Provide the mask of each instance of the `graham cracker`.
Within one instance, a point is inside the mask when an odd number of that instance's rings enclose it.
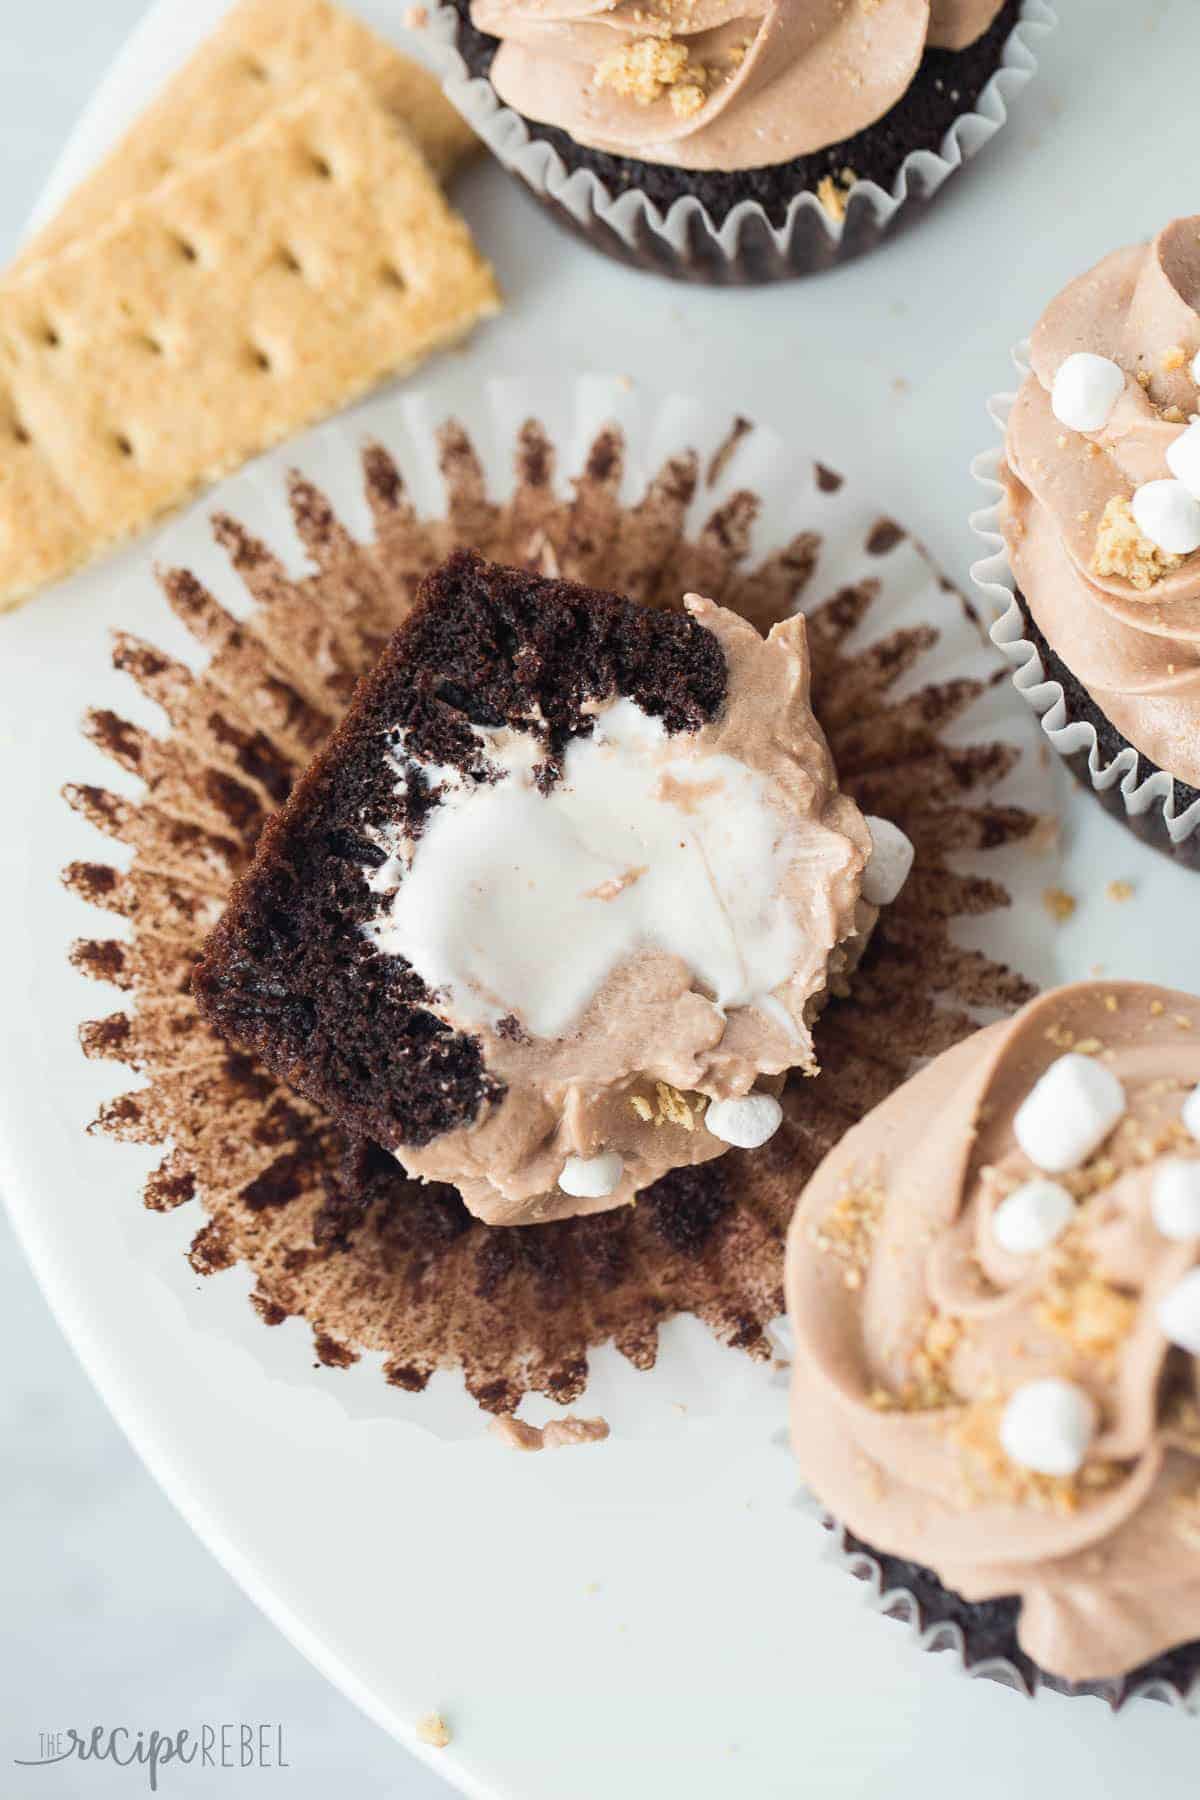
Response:
[[[358,76],[346,73],[314,86],[226,148],[133,202],[102,232],[38,262],[0,287],[0,609],[113,545],[244,461],[459,337],[500,304],[492,273],[439,188],[418,148]]]
[[[63,248],[66,244],[104,226],[118,209],[156,186],[165,178],[218,151],[316,81],[347,71],[358,73],[374,94],[408,129],[441,180],[478,143],[472,132],[443,94],[435,77],[328,0],[240,0],[96,169],[76,188],[56,215],[24,246],[16,267]]]

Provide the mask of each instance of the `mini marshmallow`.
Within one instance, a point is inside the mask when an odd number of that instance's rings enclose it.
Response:
[[[1040,1171],[1051,1174],[1060,1174],[1078,1167],[1101,1144],[1126,1111],[1126,1101],[1123,1086],[1113,1071],[1094,1058],[1069,1052],[1052,1063],[1027,1096],[1015,1115],[1013,1129],[1019,1146]]]
[[[1161,1161],[1155,1169],[1152,1182],[1150,1205],[1152,1217],[1158,1230],[1164,1237],[1177,1241],[1187,1241],[1200,1237],[1200,1161],[1171,1157]]]
[[[622,1157],[613,1151],[588,1158],[569,1156],[557,1181],[561,1190],[574,1197],[589,1199],[606,1197],[616,1190],[625,1169]]]
[[[1134,492],[1131,511],[1140,532],[1161,550],[1170,555],[1188,555],[1200,547],[1200,503],[1180,480],[1154,480],[1144,484]]]
[[[1200,385],[1200,351],[1198,351],[1194,357],[1191,364],[1191,373],[1193,381]]]
[[[1190,1135],[1195,1139],[1200,1140],[1200,1086],[1196,1086],[1184,1100],[1181,1112],[1182,1123]]]
[[[999,1434],[1003,1449],[1011,1461],[1040,1475],[1064,1478],[1074,1475],[1083,1464],[1098,1422],[1097,1408],[1089,1394],[1078,1385],[1059,1378],[1049,1378],[1027,1383],[1014,1392],[1002,1415]]]
[[[708,1131],[721,1141],[738,1148],[755,1149],[767,1142],[778,1129],[783,1117],[782,1107],[777,1099],[767,1094],[751,1094],[744,1097],[719,1100],[710,1103],[705,1113],[705,1124]]]
[[[872,842],[872,851],[863,875],[861,889],[862,897],[872,906],[890,905],[899,895],[911,871],[915,856],[914,847],[903,831],[889,820],[874,816],[867,816],[866,821]]]
[[[1015,1255],[1034,1255],[1049,1247],[1061,1235],[1075,1212],[1075,1203],[1069,1191],[1057,1182],[1036,1178],[1021,1185],[1005,1197],[995,1209],[991,1222],[992,1235],[1002,1250]]]
[[[1056,420],[1077,432],[1096,432],[1105,428],[1124,389],[1125,377],[1119,365],[1105,357],[1085,352],[1068,355],[1054,377],[1051,394],[1051,405]]]
[[[1194,1268],[1159,1300],[1156,1311],[1159,1324],[1168,1341],[1194,1355],[1200,1354],[1200,1268]]]
[[[1200,498],[1200,420],[1195,420],[1171,443],[1166,452],[1166,461],[1172,475],[1179,480],[1193,497]]]

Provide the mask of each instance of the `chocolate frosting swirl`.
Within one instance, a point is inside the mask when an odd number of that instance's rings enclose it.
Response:
[[[1200,347],[1200,217],[1173,222],[1150,243],[1115,252],[1064,290],[1047,309],[1032,336],[1031,372],[1021,387],[1007,427],[1005,536],[1016,580],[1043,635],[1120,732],[1155,763],[1193,786],[1200,786],[1200,555],[1174,560],[1141,589],[1120,574],[1097,572],[1097,536],[1111,502],[1128,502],[1139,485],[1169,476],[1165,453],[1200,405],[1191,363]],[[1067,357],[1078,350],[1103,355],[1125,371],[1125,387],[1104,429],[1084,434],[1067,430],[1054,415],[1050,397],[1055,375]]]
[[[853,1129],[814,1175],[793,1221],[788,1243],[787,1298],[796,1338],[792,1401],[794,1442],[803,1476],[833,1516],[880,1550],[924,1564],[968,1600],[1018,1595],[1020,1645],[1045,1671],[1080,1682],[1119,1675],[1197,1635],[1200,1616],[1200,1427],[1194,1358],[1168,1345],[1156,1317],[1156,1302],[1196,1264],[1200,1240],[1177,1242],[1158,1233],[1149,1210],[1154,1168],[1163,1155],[1200,1155],[1179,1116],[1183,1099],[1200,1078],[1200,1000],[1138,984],[1092,982],[1058,990],[942,1055]],[[1059,1241],[1035,1256],[1002,1251],[989,1226],[999,1199],[1035,1172],[1013,1137],[1014,1112],[1049,1064],[1070,1047],[1102,1056],[1124,1084],[1129,1110],[1084,1168],[1061,1178],[1076,1197],[1076,1211]],[[1006,1458],[996,1433],[1004,1401],[1019,1385],[1053,1375],[1081,1385],[1096,1401],[1100,1423],[1084,1467],[1070,1479],[1035,1475]]]
[[[834,144],[873,123],[903,97],[928,46],[962,50],[981,36],[1000,11],[1002,0],[854,0],[472,0],[471,17],[476,28],[501,40],[489,77],[500,98],[528,118],[561,127],[581,144],[655,163],[692,169],[729,171],[775,164]]]

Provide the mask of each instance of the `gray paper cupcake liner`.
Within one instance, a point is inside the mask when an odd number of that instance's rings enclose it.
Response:
[[[719,226],[696,196],[680,196],[665,212],[640,189],[614,195],[591,169],[569,170],[554,145],[531,134],[522,116],[501,102],[487,79],[472,76],[457,48],[458,15],[443,3],[430,12],[427,37],[449,98],[499,161],[566,224],[616,259],[683,280],[716,285],[756,284],[813,273],[872,249],[901,217],[909,217],[930,201],[951,174],[971,158],[1007,123],[1009,105],[1038,70],[1032,42],[1058,25],[1050,0],[1024,0],[1020,16],[1004,45],[999,66],[979,94],[973,109],[952,123],[938,153],[919,148],[903,160],[889,192],[873,180],[861,180],[849,191],[844,218],[835,220],[810,189],[794,196],[782,225],[775,226],[758,202],[740,201]]]
[[[855,1577],[865,1588],[870,1609],[908,1626],[912,1641],[923,1651],[949,1653],[954,1666],[966,1676],[996,1682],[1032,1699],[1044,1688],[1067,1697],[1100,1698],[1117,1711],[1137,1700],[1154,1700],[1194,1716],[1200,1713],[1200,1670],[1182,1687],[1161,1675],[1131,1682],[1128,1677],[1077,1684],[1065,1682],[1023,1659],[1025,1667],[1005,1656],[973,1656],[970,1631],[953,1618],[936,1618],[928,1597],[922,1599],[905,1587],[888,1584],[881,1561],[829,1517],[807,1489],[800,1489],[796,1503],[826,1528],[825,1559]]]
[[[1161,768],[1145,774],[1149,760],[1128,743],[1114,756],[1106,758],[1093,723],[1077,714],[1062,684],[1048,671],[1039,647],[1031,640],[1003,532],[1002,449],[992,449],[975,458],[971,466],[973,476],[993,497],[989,506],[972,514],[970,525],[987,547],[987,554],[972,565],[972,579],[988,604],[989,635],[1010,666],[1014,686],[1037,715],[1046,738],[1083,786],[1090,788],[1102,805],[1146,842],[1190,866],[1200,866],[1200,797],[1179,805],[1180,795],[1193,792]],[[1016,395],[1004,392],[988,402],[988,412],[1003,437]],[[1013,361],[1022,379],[1029,371],[1029,344],[1024,342],[1012,351]]]

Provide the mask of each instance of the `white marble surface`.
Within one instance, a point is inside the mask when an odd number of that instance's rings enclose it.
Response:
[[[288,1800],[328,1800],[335,1792],[363,1800],[445,1800],[451,1792],[325,1682],[256,1610],[182,1522],[136,1459],[59,1334],[0,1210],[0,1470],[0,1794],[7,1800],[92,1800],[147,1792],[144,1772],[100,1764],[18,1769],[11,1759],[36,1754],[37,1732],[94,1723],[174,1730],[209,1720],[276,1720],[283,1725],[287,1770],[171,1770],[160,1775],[160,1793],[185,1796],[287,1795]],[[0,258],[7,257],[72,123],[107,64],[143,11],[144,0],[44,0],[19,12],[9,0],[0,29]]]

